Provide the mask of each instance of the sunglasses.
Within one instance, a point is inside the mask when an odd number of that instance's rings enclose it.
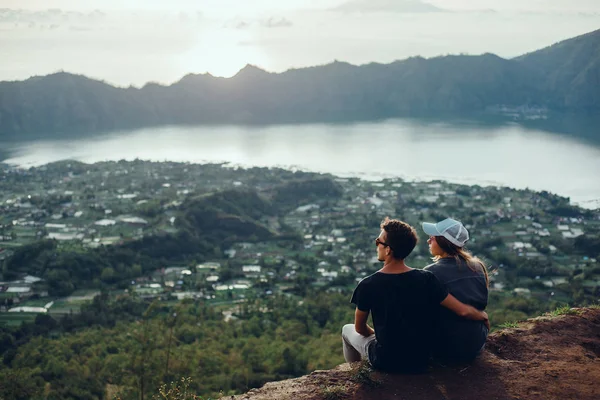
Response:
[[[375,241],[376,247],[380,246],[378,245],[380,244],[384,246],[385,247],[390,247],[390,245],[389,244],[382,241],[378,238],[376,238]]]

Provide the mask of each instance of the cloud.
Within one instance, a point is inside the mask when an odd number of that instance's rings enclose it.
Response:
[[[69,29],[70,31],[83,32],[88,31],[92,31],[93,29],[88,27],[80,26],[70,26]]]
[[[459,0],[425,0],[435,6],[442,7],[446,10],[458,12],[483,13],[481,12],[514,13],[522,15],[535,15],[550,16],[560,14],[570,15],[591,16],[597,15],[600,11],[600,1],[596,0],[525,0],[479,0],[475,1]]]
[[[191,12],[180,11],[180,12],[176,14],[176,18],[175,22],[183,24],[194,24],[200,22],[202,22],[205,18],[203,13],[199,11]],[[171,17],[170,17],[166,19],[168,20],[173,18]]]
[[[39,24],[48,24],[52,25],[59,24],[69,21],[74,20],[87,23],[99,22],[106,18],[106,14],[97,10],[85,13],[74,11],[64,11],[60,9],[50,9],[37,11],[33,11],[17,9],[9,9],[5,8],[0,10],[0,23],[19,23],[28,24],[32,23]]]
[[[254,41],[240,41],[236,44],[239,46],[243,46],[241,47],[248,46],[253,46],[259,44],[258,42]]]
[[[258,20],[235,20],[229,21],[225,23],[224,27],[229,28],[234,28],[240,30],[246,29],[250,28],[254,26],[258,26],[264,28],[288,28],[293,26],[293,22],[288,19],[284,17],[275,17],[273,16],[266,19]]]
[[[361,13],[376,12],[414,13],[442,12],[444,10],[426,2],[418,0],[350,0],[332,9],[335,11],[346,12],[357,12]]]
[[[278,18],[276,17],[271,17],[266,20],[260,22],[261,27],[272,28],[285,28],[293,26],[293,23],[289,20],[283,17]]]
[[[250,27],[251,25],[251,24],[245,21],[240,21],[235,25],[235,29],[245,29]]]

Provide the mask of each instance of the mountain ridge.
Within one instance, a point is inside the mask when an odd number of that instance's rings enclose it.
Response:
[[[496,106],[545,108],[558,111],[595,112],[600,110],[600,93],[593,88],[600,86],[600,29],[512,59],[505,59],[490,53],[479,55],[449,55],[430,58],[412,57],[387,64],[371,63],[359,66],[339,61],[319,66],[289,70],[281,73],[271,73],[249,64],[231,78],[215,77],[209,74],[188,74],[170,85],[149,82],[140,88],[133,87],[121,88],[80,75],[63,72],[29,78],[23,81],[0,82],[0,139],[32,134],[59,134],[67,132],[93,132],[171,124],[272,123],[293,123],[368,120],[442,113],[484,112]]]
[[[84,74],[67,72],[63,70],[56,71],[45,75],[35,75],[25,79],[17,80],[1,80],[0,84],[5,83],[15,83],[24,82],[59,75],[66,75],[84,77],[89,80],[100,82],[119,89],[140,89],[147,85],[155,85],[165,87],[171,86],[191,76],[199,76],[218,79],[232,79],[242,71],[248,68],[265,72],[271,75],[279,75],[295,71],[313,69],[333,65],[345,65],[358,68],[366,66],[376,65],[379,66],[392,65],[415,59],[426,60],[456,56],[474,57],[485,56],[491,56],[505,60],[517,60],[521,61],[531,56],[541,54],[562,47],[573,42],[584,40],[592,38],[600,41],[600,29],[593,31],[560,41],[537,50],[531,51],[515,57],[509,58],[504,58],[499,56],[494,53],[486,52],[479,54],[452,54],[427,57],[416,55],[401,59],[394,60],[389,63],[384,63],[373,61],[363,64],[353,64],[346,61],[336,60],[328,63],[305,67],[294,67],[282,72],[276,72],[268,71],[256,65],[248,63],[235,74],[231,78],[216,76],[208,72],[204,73],[188,73],[179,80],[169,84],[152,81],[147,82],[139,88],[132,85],[124,86],[114,85],[106,82],[101,78],[88,77]]]

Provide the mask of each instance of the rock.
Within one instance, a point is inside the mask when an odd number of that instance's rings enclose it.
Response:
[[[371,382],[357,382],[356,372],[360,365],[343,364],[329,371],[315,371],[309,375],[266,385],[234,398],[238,400],[308,400],[331,399],[376,400],[385,399],[408,400],[478,400],[483,398],[492,400],[560,400],[564,399],[595,400],[600,399],[600,343],[600,308],[571,309],[568,314],[552,318],[547,316],[520,322],[517,328],[503,329],[490,335],[486,347],[479,358],[470,364],[454,365],[433,365],[427,374],[415,375],[399,375],[374,372]]]

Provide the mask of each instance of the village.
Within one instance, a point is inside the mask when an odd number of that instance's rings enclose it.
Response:
[[[472,233],[468,248],[487,263],[491,273],[491,290],[507,296],[535,297],[569,303],[600,294],[599,250],[594,246],[600,234],[600,212],[571,207],[566,199],[547,193],[496,187],[469,186],[443,182],[408,182],[393,177],[375,181],[330,176],[342,190],[341,196],[300,205],[274,221],[265,221],[275,232],[281,224],[298,234],[301,245],[293,248],[276,240],[237,242],[212,259],[199,262],[167,263],[149,275],[138,265],[130,266],[136,278],[108,286],[111,270],[102,271],[101,279],[62,298],[49,295],[43,277],[26,274],[14,276],[4,269],[0,285],[0,324],[15,325],[34,318],[39,312],[57,316],[76,312],[102,290],[109,290],[112,295],[131,294],[173,303],[188,298],[223,307],[224,319],[235,318],[235,304],[251,298],[285,294],[301,298],[308,288],[341,292],[349,291],[364,277],[381,267],[375,256],[373,240],[379,234],[379,222],[387,216],[402,219],[415,226],[422,239],[407,262],[420,269],[431,263],[421,222],[440,220],[449,216],[461,220]],[[187,199],[229,189],[267,190],[280,183],[289,173],[282,170],[261,168],[245,169],[219,164],[158,163],[137,160],[89,164],[62,162],[26,170],[0,165],[0,266],[20,247],[44,239],[55,241],[59,247],[85,252],[104,246],[116,246],[151,235],[177,232],[178,210]]]

